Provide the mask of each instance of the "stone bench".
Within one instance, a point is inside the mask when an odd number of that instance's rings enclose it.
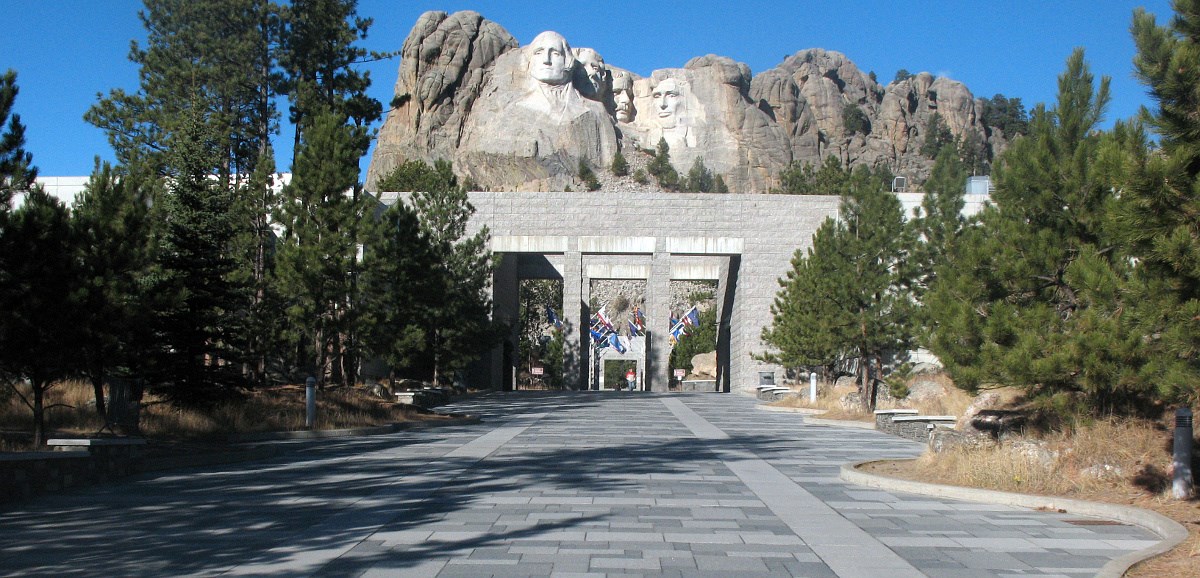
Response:
[[[394,394],[398,403],[401,403],[423,407],[431,407],[444,404],[448,402],[450,397],[450,391],[444,388],[426,388],[417,390],[398,391]]]
[[[917,415],[920,411],[913,409],[892,409],[888,410],[875,410],[874,414],[875,420],[875,430],[897,435],[893,423],[894,418],[898,416],[908,416]]]
[[[928,443],[932,431],[936,428],[953,428],[957,421],[957,416],[933,416],[911,415],[895,417],[893,421],[894,435],[919,442]]]
[[[789,388],[774,386],[770,386],[765,388],[760,388],[757,397],[763,401],[777,401],[796,394],[798,393]]]
[[[22,500],[40,493],[53,492],[70,487],[101,482],[132,474],[140,469],[146,440],[142,438],[94,438],[86,439],[56,438],[48,440],[47,445],[54,451],[28,452],[0,455],[0,502]]]
[[[680,383],[679,391],[708,392],[716,391],[716,380],[685,380]]]

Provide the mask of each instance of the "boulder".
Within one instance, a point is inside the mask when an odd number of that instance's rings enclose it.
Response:
[[[374,192],[376,182],[406,160],[415,159],[431,163],[436,160],[453,158],[460,144],[460,138],[474,102],[478,97],[490,73],[491,66],[500,55],[517,47],[517,40],[500,26],[472,11],[457,12],[452,15],[438,11],[428,11],[419,18],[404,43],[393,100],[380,130],[366,179],[366,187]]]
[[[692,368],[692,374],[715,379],[717,374],[717,358],[715,350],[714,352],[704,353],[693,356],[691,360]]]
[[[918,379],[908,386],[909,394],[905,399],[909,402],[916,403],[920,403],[930,401],[941,398],[946,393],[944,388],[940,383],[926,379]]]
[[[932,429],[929,441],[929,449],[935,453],[941,453],[949,451],[976,449],[991,446],[994,442],[990,437],[976,433],[965,432],[942,427]]]

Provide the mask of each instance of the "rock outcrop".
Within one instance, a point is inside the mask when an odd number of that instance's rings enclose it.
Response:
[[[962,83],[923,73],[882,86],[841,53],[819,49],[802,50],[755,77],[745,64],[712,54],[692,59],[682,68],[658,69],[645,78],[604,61],[601,48],[571,48],[565,38],[548,31],[523,48],[500,26],[470,11],[452,14],[429,12],[420,17],[405,43],[394,98],[379,137],[367,178],[367,189],[405,160],[453,160],[456,171],[488,190],[560,190],[578,187],[580,163],[602,172],[619,150],[628,158],[638,150],[653,150],[661,137],[668,142],[673,166],[683,175],[698,161],[724,179],[731,192],[762,193],[777,189],[779,173],[793,162],[818,164],[831,154],[852,165],[884,166],[919,183],[927,176],[933,161],[921,152],[935,112],[955,139],[998,151],[1007,143],[980,123],[981,105]]]

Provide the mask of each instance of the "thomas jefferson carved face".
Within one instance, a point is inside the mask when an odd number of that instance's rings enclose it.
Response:
[[[661,127],[665,129],[673,128],[677,125],[682,108],[682,93],[676,79],[667,78],[658,83],[651,94],[654,105],[654,110]]]
[[[532,77],[542,83],[557,86],[569,83],[575,60],[570,48],[564,37],[554,31],[547,31],[540,34],[534,39],[529,48],[529,72]]]
[[[591,87],[588,94],[599,95],[604,93],[607,86],[607,76],[608,76],[603,57],[594,50],[589,48],[583,48],[578,51],[576,58],[582,69],[583,73]]]

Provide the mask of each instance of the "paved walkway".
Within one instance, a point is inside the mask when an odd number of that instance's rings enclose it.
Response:
[[[483,423],[353,439],[285,442],[281,456],[261,462],[161,473],[44,498],[0,510],[0,575],[9,576],[601,576],[605,575],[878,577],[1091,576],[1110,559],[1153,544],[1154,536],[1134,526],[1106,524],[1072,515],[949,501],[854,487],[838,480],[838,466],[848,461],[917,455],[921,446],[873,431],[804,424],[802,416],[759,411],[750,397],[716,394],[530,393],[481,395],[451,408],[483,415]]]

